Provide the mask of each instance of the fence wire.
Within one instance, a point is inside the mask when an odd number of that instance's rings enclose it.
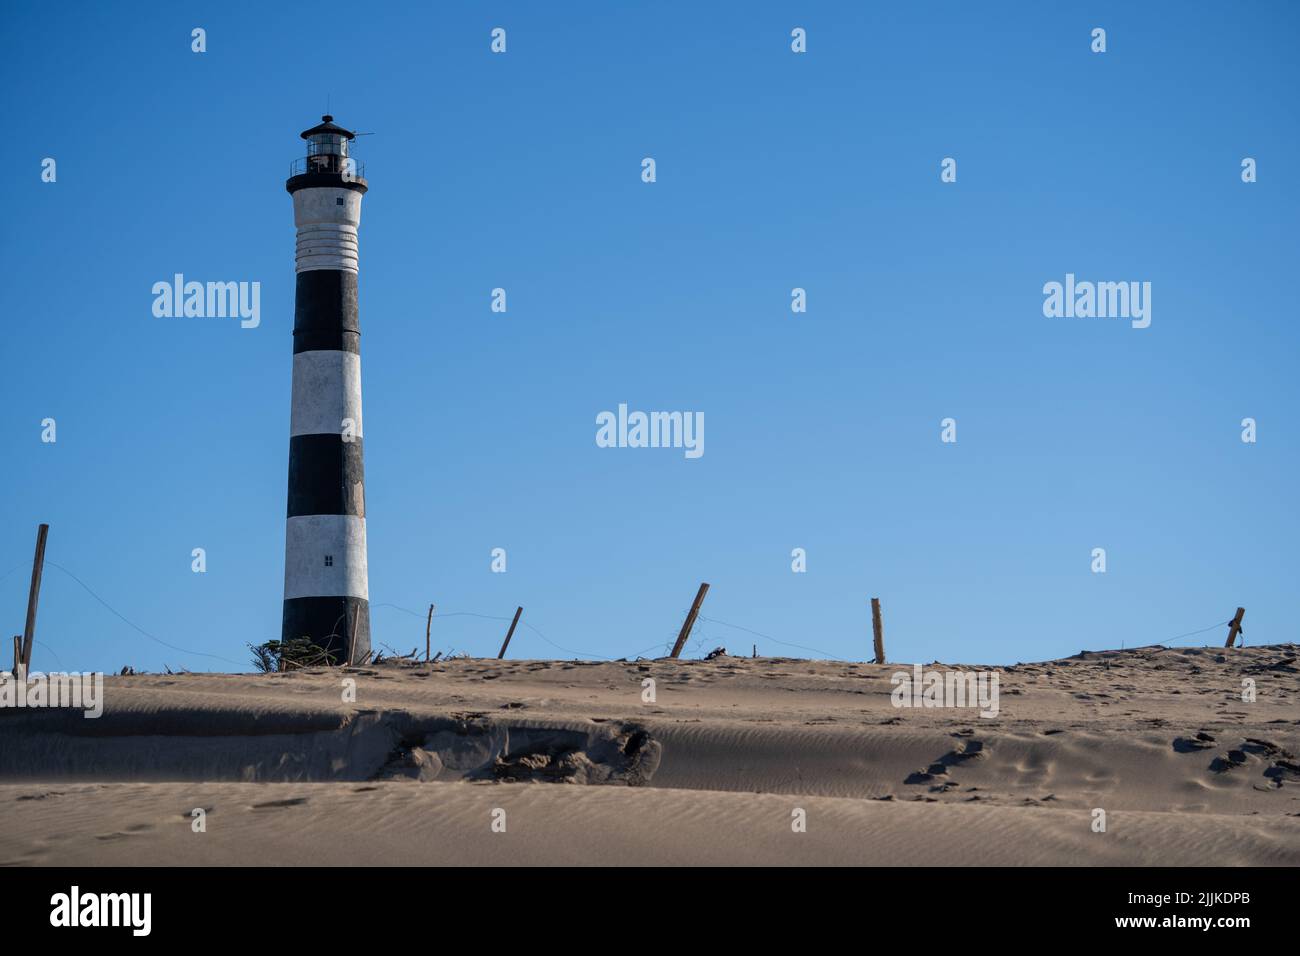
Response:
[[[241,668],[246,665],[222,656],[179,646],[159,638],[125,616],[75,574],[57,563],[47,559],[44,565],[56,569],[76,583],[108,611],[132,629],[152,642],[180,654],[217,660]],[[642,659],[647,651],[662,650],[665,658],[675,642],[672,638],[650,645],[620,659],[587,651],[576,650],[553,641],[535,625],[521,617],[521,623],[546,644],[574,657],[606,661]],[[714,624],[753,636],[780,646],[794,648],[819,655],[821,659],[849,662],[845,659],[818,648],[783,640],[748,627],[700,614],[696,617],[697,623]],[[512,617],[465,611],[434,611],[433,622],[456,617],[468,617],[507,623]],[[1206,633],[1231,624],[1232,618],[1202,628],[1173,636],[1157,643],[1161,645]],[[426,612],[420,612],[391,603],[372,604],[370,609],[390,608],[420,619],[426,618]],[[691,643],[693,651],[699,650],[707,639],[697,630]],[[1,581],[26,565],[20,563],[0,576]],[[58,661],[58,655],[40,640],[35,642]]]

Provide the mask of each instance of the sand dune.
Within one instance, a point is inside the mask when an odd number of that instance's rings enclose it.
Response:
[[[896,708],[890,696],[898,666],[728,657],[707,661],[572,662],[459,660],[277,675],[150,675],[108,678],[102,718],[52,710],[0,710],[0,863],[65,864],[178,863],[673,863],[1300,865],[1300,676],[1294,644],[1233,650],[1142,648],[1001,669],[999,715],[989,720],[970,708]],[[192,833],[190,810],[207,808],[206,833]],[[1254,681],[1257,699],[1242,701],[1242,678]],[[1106,811],[1106,832],[1093,831],[1097,809]],[[653,703],[642,699],[647,677],[655,680]],[[344,701],[345,680],[355,681],[356,699]],[[793,831],[801,810],[807,832]]]
[[[1123,810],[1112,815],[1107,834],[1091,833],[1087,816],[1055,809],[883,802],[838,798],[711,791],[445,783],[387,784],[111,784],[62,787],[0,786],[0,798],[34,833],[22,840],[7,831],[0,843],[0,863],[84,865],[128,864],[227,865],[627,864],[632,865],[744,864],[985,865],[1088,863],[1111,865],[1295,865],[1300,859],[1300,826],[1294,818]],[[207,809],[207,833],[191,832],[192,808]],[[793,833],[790,824],[795,807],[807,811],[807,833]],[[492,832],[493,810],[505,810],[505,832]]]

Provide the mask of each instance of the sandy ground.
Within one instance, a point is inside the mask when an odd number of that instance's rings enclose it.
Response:
[[[104,716],[94,721],[66,711],[0,710],[0,864],[469,864],[1298,865],[1300,860],[1300,676],[1295,644],[1230,650],[1142,648],[999,669],[999,716],[985,719],[973,708],[895,708],[890,675],[910,667],[767,658],[599,663],[470,659],[276,675],[149,675],[107,678]],[[1242,680],[1254,681],[1257,699],[1242,701]],[[1097,810],[1105,811],[1105,832],[1094,830]]]

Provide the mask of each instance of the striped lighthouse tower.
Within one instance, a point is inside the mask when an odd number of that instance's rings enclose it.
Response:
[[[334,124],[327,114],[322,123],[300,134],[307,142],[307,155],[294,163],[286,187],[292,197],[297,234],[295,307],[282,640],[305,638],[331,652],[337,664],[361,659],[370,649],[358,307],[358,224],[367,182],[347,151],[356,134]]]

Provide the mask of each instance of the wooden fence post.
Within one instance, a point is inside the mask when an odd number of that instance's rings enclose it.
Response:
[[[498,656],[498,660],[503,659],[513,634],[514,633],[523,609],[520,605],[516,611]]]
[[[22,650],[22,663],[25,672],[30,672],[30,666],[34,637],[35,626],[46,544],[49,526],[43,523],[39,525],[30,587]]]
[[[678,658],[690,634],[705,596],[709,588],[709,583],[702,583],[685,620],[670,656],[674,659]]]
[[[430,637],[431,619],[434,612],[435,605],[430,603],[426,625],[426,662],[428,662],[430,658]]]
[[[354,657],[357,643],[357,634],[359,623],[360,603],[354,606],[354,611],[351,631],[348,642],[348,657],[350,664]]]
[[[1224,648],[1233,648],[1236,637],[1239,633],[1244,633],[1241,623],[1244,613],[1244,607],[1238,607],[1235,616],[1229,623],[1229,631],[1226,643]]]
[[[879,598],[871,598],[875,658],[873,663],[882,664],[886,663],[885,658],[883,635],[883,628],[880,603]]]

